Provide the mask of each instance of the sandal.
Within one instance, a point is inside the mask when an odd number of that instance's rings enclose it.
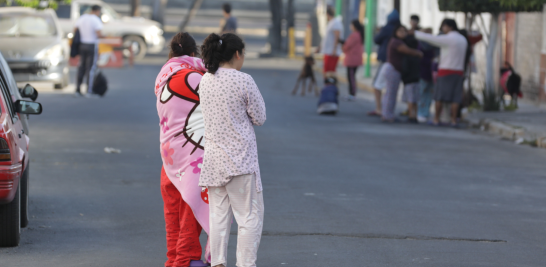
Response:
[[[200,260],[192,260],[190,263],[190,267],[207,267],[211,265],[207,264]]]
[[[382,116],[380,112],[379,114],[378,112],[374,110],[375,111],[368,112],[367,115],[370,116],[375,116],[380,117]]]

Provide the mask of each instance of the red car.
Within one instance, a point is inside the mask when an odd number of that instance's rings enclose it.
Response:
[[[39,114],[43,111],[41,104],[36,102],[22,100],[23,96],[35,100],[39,94],[32,86],[28,85],[19,90],[11,72],[0,52],[0,164],[0,247],[15,246],[19,244],[21,227],[26,227],[28,223],[29,163],[28,151],[29,145],[27,118],[28,114]]]

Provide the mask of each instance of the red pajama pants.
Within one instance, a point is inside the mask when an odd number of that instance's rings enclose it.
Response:
[[[166,225],[167,253],[168,260],[165,264],[166,267],[185,267],[189,266],[191,260],[201,260],[202,250],[199,238],[202,228],[196,219],[189,205],[183,200],[181,195],[177,188],[172,183],[166,174],[164,169],[162,169],[161,176],[161,192],[164,203],[164,213]]]

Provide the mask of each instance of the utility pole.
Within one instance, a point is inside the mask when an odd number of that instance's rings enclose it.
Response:
[[[365,77],[371,77],[371,56],[373,43],[372,41],[374,36],[375,12],[375,0],[366,0],[366,5],[365,32],[366,37],[365,40],[366,56]]]

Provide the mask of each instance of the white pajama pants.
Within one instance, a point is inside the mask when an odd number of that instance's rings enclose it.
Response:
[[[212,266],[223,265],[227,266],[227,250],[233,214],[238,225],[237,256],[237,261],[236,266],[241,267],[256,267],[257,253],[261,238],[263,225],[264,211],[263,197],[262,192],[257,193],[256,186],[256,179],[255,174],[249,174],[247,175],[235,176],[227,185],[220,187],[209,187],[210,231],[210,236],[211,262]]]

